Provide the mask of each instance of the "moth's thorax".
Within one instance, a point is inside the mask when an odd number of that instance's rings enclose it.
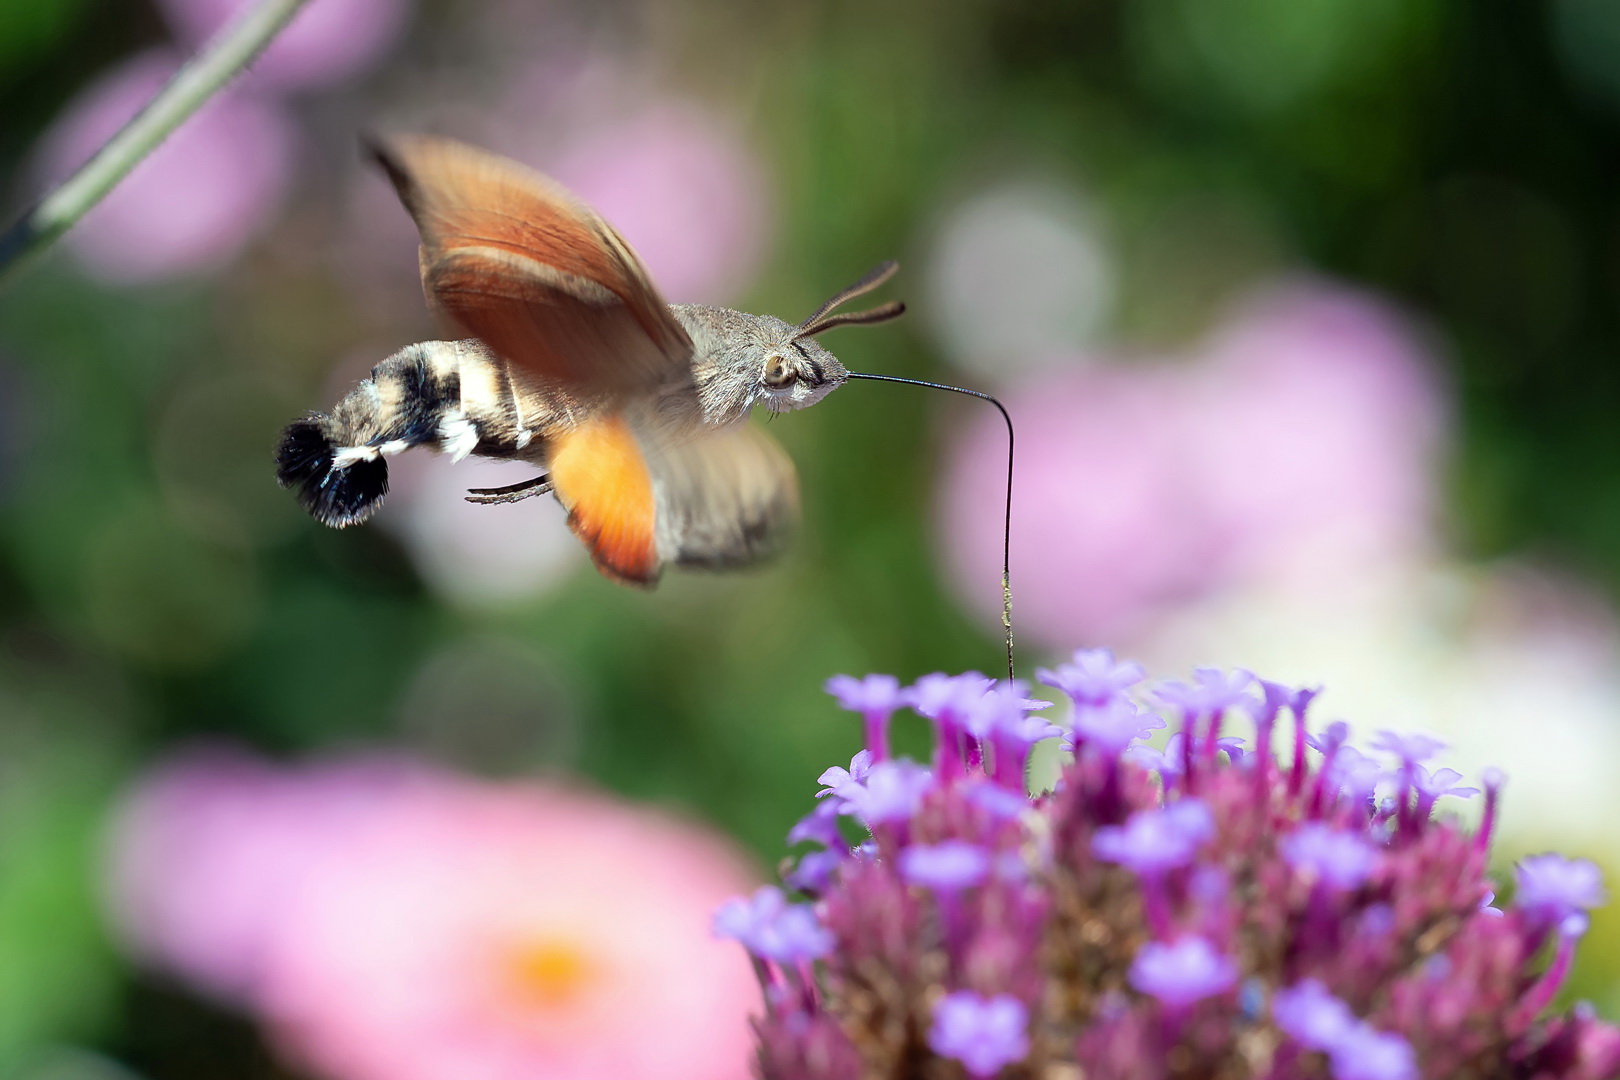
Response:
[[[694,342],[692,379],[706,422],[726,425],[742,420],[756,404],[777,412],[803,408],[815,403],[847,379],[847,369],[814,339],[796,336],[797,328],[778,318],[701,305],[674,304],[669,308]]]

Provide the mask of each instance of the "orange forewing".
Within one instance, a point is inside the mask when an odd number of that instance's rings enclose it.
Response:
[[[621,395],[650,388],[689,369],[691,343],[631,250],[606,222],[554,181],[506,159],[450,140],[426,137],[403,137],[373,148],[421,232],[423,285],[431,302],[506,359],[533,373],[585,392]]]
[[[629,425],[619,416],[610,416],[591,420],[553,437],[548,469],[558,499],[569,512],[569,526],[586,545],[600,571],[628,583],[650,585],[657,581],[660,565],[656,542],[656,504],[653,484],[646,459]]]

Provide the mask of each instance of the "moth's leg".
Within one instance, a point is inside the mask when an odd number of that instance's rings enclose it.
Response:
[[[549,475],[542,475],[533,479],[498,488],[482,489],[469,489],[469,493],[465,498],[467,502],[484,505],[492,505],[516,502],[524,499],[549,493],[554,486]]]

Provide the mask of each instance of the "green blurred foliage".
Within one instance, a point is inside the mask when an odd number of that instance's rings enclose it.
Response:
[[[331,369],[358,346],[384,356],[413,332],[380,314],[320,247],[342,214],[334,164],[424,71],[476,84],[477,57],[457,53],[463,23],[502,18],[502,7],[439,1],[423,5],[407,45],[367,82],[299,101],[313,161],[286,226],[219,277],[182,286],[103,290],[49,258],[0,293],[0,357],[12,395],[0,475],[0,1075],[33,1044],[97,1038],[159,1077],[198,1075],[161,1032],[195,1031],[242,1075],[271,1075],[238,1029],[186,996],[140,983],[108,952],[95,912],[97,828],[119,778],[188,737],[229,735],[290,756],[387,741],[489,772],[577,772],[623,794],[678,806],[734,833],[768,864],[825,766],[850,756],[856,731],[819,693],[832,672],[996,669],[998,636],[957,610],[938,579],[930,508],[940,441],[977,406],[875,385],[850,390],[772,427],[801,465],[807,529],[787,560],[755,574],[673,578],[653,595],[623,590],[585,571],[535,602],[491,612],[436,600],[386,531],[319,529],[273,484],[268,456],[282,422],[329,399]],[[1620,588],[1619,191],[1620,21],[1602,0],[1108,0],[770,5],[691,0],[650,13],[628,2],[603,9],[619,34],[650,36],[673,85],[742,113],[776,183],[776,258],[738,306],[792,315],[878,257],[920,254],[934,216],[965,183],[1008,167],[1050,169],[1083,181],[1114,224],[1123,284],[1113,333],[1122,344],[1155,347],[1199,333],[1222,298],[1276,269],[1306,265],[1390,292],[1432,323],[1447,348],[1462,421],[1452,480],[1452,532],[1470,554],[1547,549]],[[57,109],[106,62],[151,43],[158,18],[142,4],[113,8],[93,0],[0,0],[0,151],[22,205],[29,149]],[[917,325],[837,338],[849,366],[918,377],[943,374]],[[1620,934],[1600,920],[1576,987],[1614,1006]],[[922,746],[923,731],[902,721],[900,744]]]
[[[98,1034],[115,1012],[120,968],[102,928],[99,879],[86,871],[99,860],[104,822],[116,779],[128,765],[124,741],[108,717],[120,712],[120,696],[105,685],[111,675],[63,669],[73,660],[57,655],[11,655],[0,666],[0,940],[0,1072],[8,1075],[43,1043]],[[77,694],[64,693],[65,685],[77,685]]]
[[[5,0],[0,6],[0,73],[8,74],[28,60],[61,47],[62,40],[73,31],[88,5],[86,0]]]

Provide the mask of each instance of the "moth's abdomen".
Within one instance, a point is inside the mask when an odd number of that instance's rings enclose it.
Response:
[[[276,453],[278,483],[294,490],[301,505],[324,525],[340,528],[366,520],[380,506],[388,490],[388,456],[427,444],[458,459],[472,453],[495,457],[519,456],[531,441],[530,433],[521,425],[517,401],[503,363],[476,342],[429,341],[412,345],[385,359],[328,413],[313,413],[287,426]]]
[[[366,520],[382,502],[388,490],[388,467],[381,455],[340,461],[338,454],[352,452],[352,447],[340,445],[344,437],[332,416],[315,413],[286,427],[276,454],[277,478],[282,487],[293,488],[300,504],[321,523],[338,529]]]

